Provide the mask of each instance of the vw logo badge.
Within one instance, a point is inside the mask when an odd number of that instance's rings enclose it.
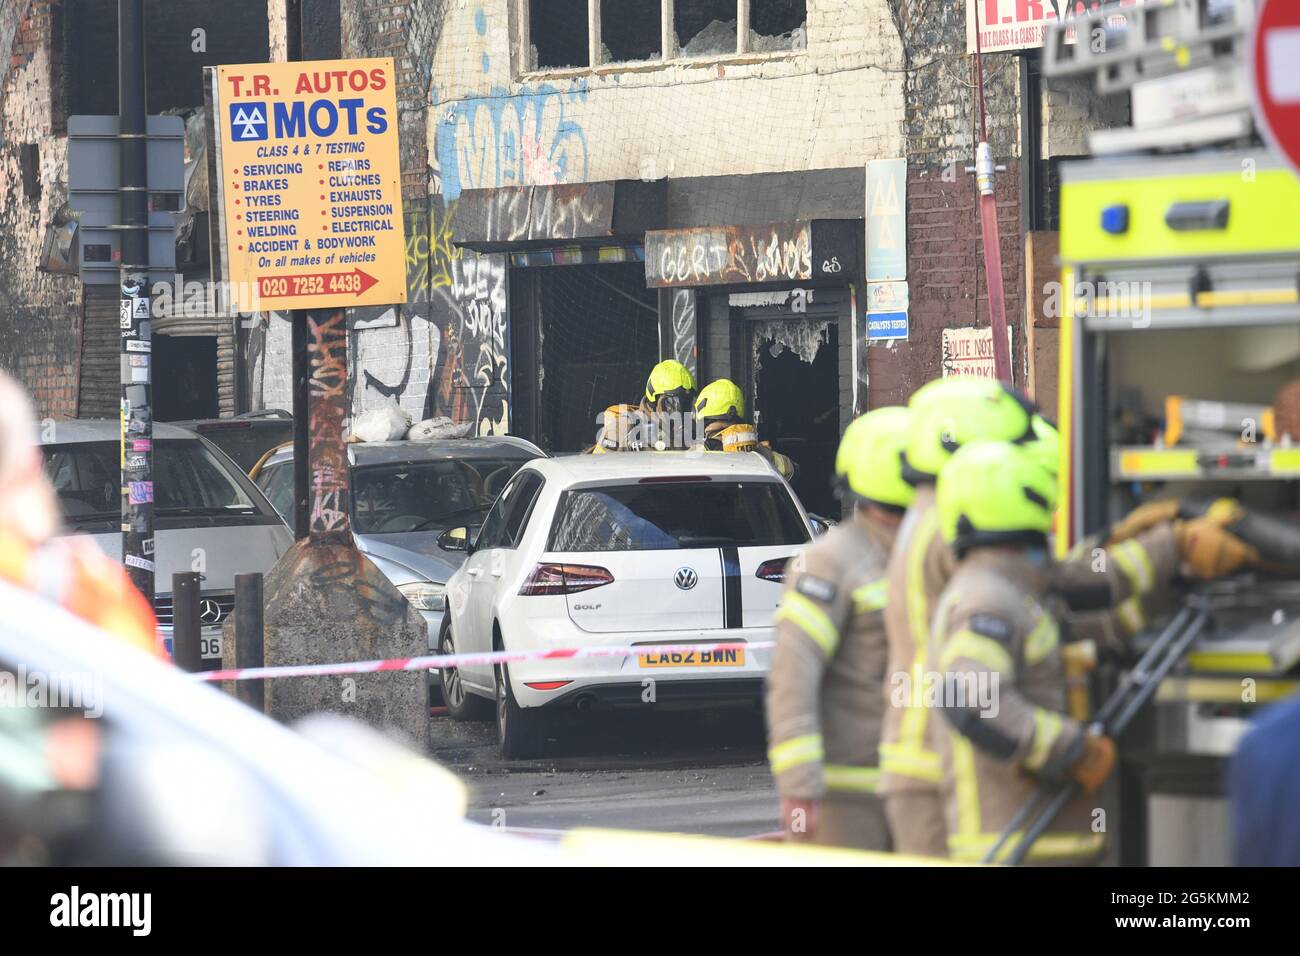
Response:
[[[677,587],[682,590],[690,590],[697,584],[698,576],[694,569],[687,567],[682,567],[677,570],[674,577],[674,582]]]
[[[204,624],[212,625],[220,622],[222,617],[222,611],[220,606],[216,601],[209,599],[202,599],[199,606],[200,612],[200,621]]]

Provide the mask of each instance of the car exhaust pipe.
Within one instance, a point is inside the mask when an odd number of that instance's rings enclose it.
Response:
[[[590,694],[582,694],[575,701],[575,708],[578,712],[583,713],[589,712],[594,708],[596,701],[595,695]]]

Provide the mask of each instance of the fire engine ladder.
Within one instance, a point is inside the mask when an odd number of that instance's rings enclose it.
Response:
[[[1211,620],[1208,605],[1201,597],[1194,597],[1177,613],[1099,710],[1088,728],[1089,732],[1117,738],[1152,697],[1163,680],[1205,630]],[[1064,808],[1081,790],[1080,784],[1071,777],[1042,787],[1025,803],[1008,824],[981,862],[1017,865],[1024,860],[1035,842]],[[1023,829],[1024,834],[1005,858],[998,858],[1003,848]]]

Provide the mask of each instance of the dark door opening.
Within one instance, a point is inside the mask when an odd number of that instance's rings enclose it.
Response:
[[[645,286],[644,266],[638,262],[580,266],[555,266],[536,269],[539,353],[541,358],[535,381],[540,385],[539,445],[550,452],[577,452],[590,446],[596,438],[598,416],[611,404],[639,402],[650,370],[658,360],[658,315],[656,294]]]
[[[215,418],[219,415],[217,372],[217,340],[215,336],[177,336],[155,335],[152,343],[154,418],[162,422]]]
[[[834,461],[840,436],[838,362],[838,324],[834,321],[755,321],[752,326],[755,378],[754,415],[759,438],[798,463],[798,473],[791,485],[809,512],[834,517],[841,512],[832,487]]]

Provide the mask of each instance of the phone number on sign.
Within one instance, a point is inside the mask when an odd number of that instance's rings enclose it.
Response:
[[[282,277],[268,277],[259,279],[259,294],[265,297],[277,297],[291,295],[314,295],[330,293],[360,292],[361,276],[355,273],[340,273],[332,275],[313,275]]]

